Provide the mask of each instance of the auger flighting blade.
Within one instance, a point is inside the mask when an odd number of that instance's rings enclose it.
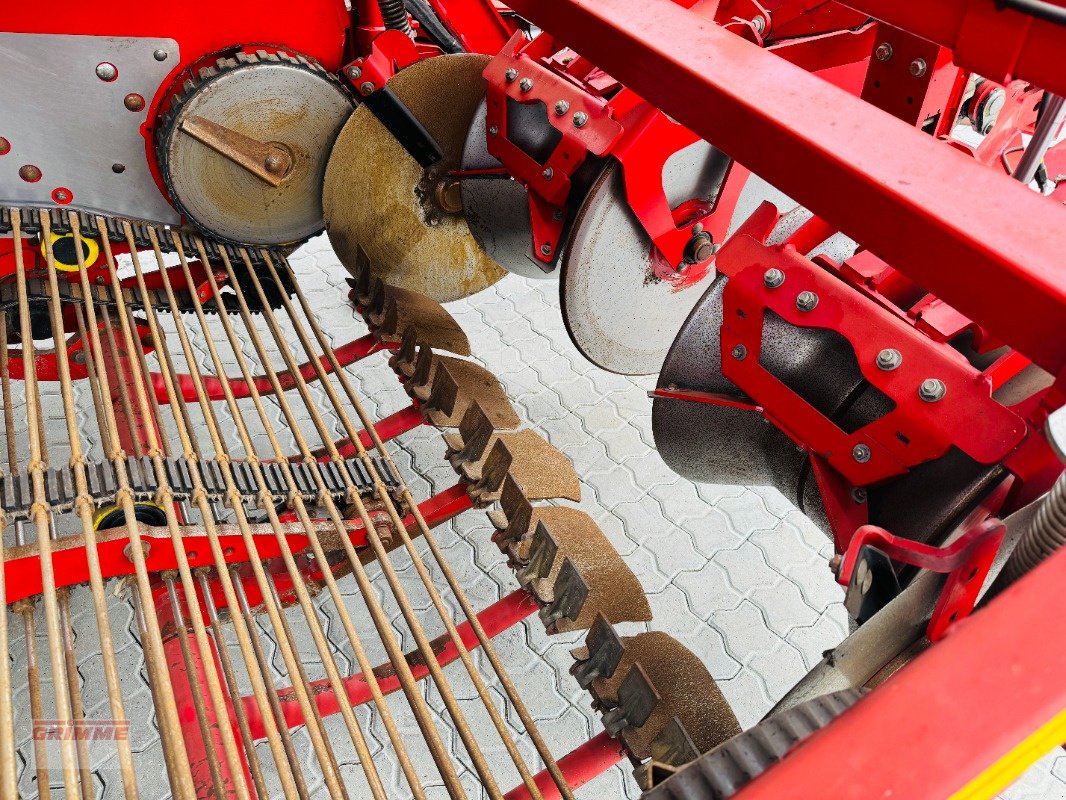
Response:
[[[621,638],[622,650],[620,658],[612,651],[596,671],[602,675],[593,678],[588,688],[598,706],[604,710],[603,721],[608,731],[620,738],[631,755],[639,759],[651,758],[678,766],[717,746],[740,732],[740,725],[721,691],[699,658],[674,638],[660,631]],[[576,671],[581,672],[582,663],[598,656],[600,648],[617,649],[600,629],[594,628],[586,639],[587,648],[577,651],[577,655],[587,657],[578,661]]]
[[[330,241],[343,263],[352,268],[359,262],[359,247],[366,251],[373,274],[389,283],[446,302],[471,295],[497,282],[505,273],[478,247],[462,214],[457,181],[448,174],[460,168],[463,145],[476,110],[484,95],[482,72],[489,59],[485,55],[457,54],[425,60],[399,71],[388,83],[389,90],[423,126],[440,148],[441,160],[423,168],[367,106],[358,108],[340,133],[327,166],[322,202]]]
[[[650,621],[652,616],[648,601],[638,579],[613,547],[600,527],[590,516],[581,510],[562,506],[546,506],[535,509],[534,536],[519,545],[531,545],[539,528],[543,527],[554,540],[556,555],[552,563],[545,565],[543,574],[537,574],[531,584],[531,591],[543,605],[540,616],[551,634],[588,629],[598,615],[613,623]]]

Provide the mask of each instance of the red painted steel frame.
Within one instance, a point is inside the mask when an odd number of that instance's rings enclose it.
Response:
[[[612,737],[605,730],[557,760],[557,763],[571,789],[577,789],[618,763],[624,755],[618,741]],[[546,769],[533,777],[543,800],[559,800],[561,794],[550,773]],[[529,800],[531,795],[527,787],[523,784],[505,794],[503,800]]]
[[[490,638],[520,622],[538,610],[539,606],[534,598],[524,589],[517,589],[476,615],[485,632]],[[332,690],[328,678],[310,682],[312,694],[321,717],[340,712],[341,702]],[[373,698],[365,675],[359,673],[344,679],[347,704],[354,706],[369,702]],[[278,689],[278,697],[286,725],[290,728],[305,724],[305,719],[292,689]],[[258,740],[266,737],[264,723],[256,700],[252,695],[240,698],[248,719],[252,738]],[[382,694],[390,694],[401,687],[392,664],[386,664],[374,669]],[[459,658],[458,650],[448,635],[435,640],[443,645],[439,648],[432,647],[442,668]],[[468,649],[474,650],[480,642],[468,621],[456,626],[461,640]],[[430,673],[419,652],[406,655],[415,679],[422,679]]]
[[[788,797],[820,797],[855,800],[888,796],[918,800],[948,797],[1066,708],[1066,639],[1059,635],[1062,614],[1061,591],[1066,579],[1066,551],[1059,552],[981,610],[959,623],[943,641],[926,651],[828,727],[815,734],[737,796],[737,800]]]
[[[557,36],[629,87],[858,241],[921,285],[1056,376],[1066,375],[1066,338],[1060,334],[1066,315],[1066,283],[1063,279],[1062,255],[1066,250],[1066,217],[1059,206],[881,111],[668,0],[556,0],[552,3],[512,0],[513,8]]]
[[[1066,28],[1010,9],[999,8],[997,0],[938,0],[934,2],[902,2],[898,0],[844,0],[846,5],[951,49],[956,63],[999,83],[1006,83],[1011,77],[1024,79],[1058,94],[1066,94],[1066,71],[1062,67],[1062,54],[1066,45]]]

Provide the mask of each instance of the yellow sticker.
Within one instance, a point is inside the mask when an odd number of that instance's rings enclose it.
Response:
[[[1066,711],[1062,711],[1049,721],[1027,737],[984,771],[951,796],[950,800],[985,800],[996,797],[1000,792],[1012,783],[1040,758],[1066,742]]]
[[[74,237],[73,233],[58,234],[50,233],[50,240],[55,268],[65,272],[73,272],[78,270],[77,252],[74,248]],[[85,266],[90,267],[95,263],[99,256],[99,246],[95,239],[80,236]],[[47,259],[47,249],[43,241],[40,248],[42,253]]]

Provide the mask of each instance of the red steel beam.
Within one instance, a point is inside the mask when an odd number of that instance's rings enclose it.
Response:
[[[1066,374],[1066,338],[1060,334],[1066,317],[1066,213],[1056,204],[897,119],[668,0],[511,0],[510,6],[593,61],[598,66],[856,240],[934,294],[1055,375]]]
[[[493,637],[533,614],[539,607],[535,599],[525,589],[517,589],[479,613],[478,619],[488,636]],[[327,678],[310,682],[311,693],[320,715],[324,717],[340,712],[341,701],[331,687]],[[346,696],[343,702],[354,707],[371,701],[372,695],[366,676],[361,672],[343,679]],[[278,689],[278,697],[285,723],[290,729],[306,723],[292,688]],[[240,699],[248,719],[252,738],[258,740],[266,737],[264,721],[254,696],[245,696]],[[431,641],[431,649],[437,656],[438,664],[443,667],[459,658],[459,651],[447,633]],[[382,694],[390,694],[400,688],[400,682],[396,675],[396,666],[386,662],[373,670]],[[420,680],[430,673],[421,653],[416,651],[405,656],[416,680]],[[455,626],[461,641],[470,651],[479,646],[479,641],[468,620]]]
[[[1066,582],[1066,552],[1062,550],[974,615],[961,621],[942,639],[831,724],[808,739],[737,796],[737,800],[785,797],[879,798],[888,796],[916,800],[948,797],[965,787],[969,797],[992,797],[1040,756],[1062,743],[1066,729],[1066,639],[1059,634],[1063,609],[1062,587]]]
[[[843,0],[847,6],[953,50],[955,63],[999,83],[1005,83],[1012,78],[1022,79],[1060,95],[1066,94],[1066,70],[1062,69],[1061,55],[1066,49],[1066,27],[1007,8],[1000,8],[996,0],[938,0],[934,2],[900,2],[896,0]]]

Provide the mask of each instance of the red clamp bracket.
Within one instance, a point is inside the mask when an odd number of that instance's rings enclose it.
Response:
[[[1023,439],[1027,430],[1023,419],[991,398],[990,380],[947,344],[937,343],[919,331],[902,315],[882,306],[787,245],[764,244],[779,218],[773,204],[766,203],[744,225],[717,255],[717,268],[730,279],[723,294],[724,318],[721,334],[723,374],[764,409],[767,417],[811,452],[823,458],[855,486],[866,486],[907,472],[911,467],[942,456],[953,445],[981,464],[1000,463]],[[848,434],[759,363],[765,313],[769,310],[796,327],[833,330],[849,341],[864,378],[895,403],[893,410]],[[899,360],[890,369],[878,368],[879,353],[893,349]],[[768,285],[765,273],[772,268],[781,271],[784,280]]]
[[[344,66],[341,73],[361,95],[365,96],[384,86],[396,72],[420,60],[420,54],[413,40],[400,31],[389,29],[376,36],[370,46],[370,54],[353,60]]]
[[[539,52],[549,44],[537,39],[529,43],[520,32],[514,35],[500,53],[489,63],[483,74],[487,81],[487,137],[489,153],[505,165],[510,174],[529,189],[531,217],[534,234],[533,251],[538,260],[553,263],[565,220],[565,205],[571,189],[571,177],[590,154],[604,156],[623,134],[622,125],[613,118],[607,102],[541,63],[552,54]],[[558,141],[546,161],[540,162],[520,148],[508,134],[508,104],[543,104],[549,124],[560,134]]]
[[[838,582],[846,586],[851,583],[863,547],[871,546],[895,561],[948,576],[931,617],[927,631],[928,638],[934,642],[943,637],[949,627],[972,611],[981,588],[1005,535],[1006,527],[999,519],[991,518],[973,526],[949,546],[939,548],[893,535],[874,525],[863,526],[856,531],[842,560],[838,575]]]

